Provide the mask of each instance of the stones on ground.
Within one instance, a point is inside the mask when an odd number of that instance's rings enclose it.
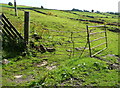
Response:
[[[119,65],[115,64],[109,64],[109,67],[108,67],[110,70],[115,69],[119,69],[120,67]]]
[[[72,52],[72,50],[65,50],[68,52]]]
[[[81,48],[77,47],[76,46],[75,50],[80,51],[84,49],[89,49],[85,47],[79,47]]]
[[[35,39],[38,40],[43,38],[40,36],[36,36]]]
[[[56,67],[57,66],[53,65],[54,63],[49,66],[48,65],[47,67],[48,63],[45,59],[42,63],[35,65],[38,67],[47,66],[45,67],[49,70],[55,69]]]
[[[54,52],[56,50],[53,48],[47,48],[45,49],[49,52]]]
[[[6,59],[3,59],[2,62],[2,64],[7,64],[11,62]]]
[[[32,43],[32,47],[36,49],[38,51],[42,53],[45,53],[46,51],[46,47],[45,49],[44,45],[41,44],[40,46],[34,46]]]
[[[73,43],[71,41],[67,41],[69,43]]]
[[[34,46],[34,47],[37,51],[41,51],[39,46]]]
[[[40,47],[40,49],[41,53],[45,53],[46,51],[51,52],[53,52],[57,49],[53,48],[45,48],[45,46],[41,44]]]
[[[81,50],[85,48],[86,47],[80,47],[82,48],[77,47],[75,49],[77,50]]]
[[[32,36],[34,39],[38,41],[40,39],[42,39],[42,37],[38,35],[36,34],[38,33],[34,33]]]
[[[37,67],[39,67],[47,65],[49,63],[46,61],[41,62],[43,63],[37,64]]]
[[[53,65],[51,66],[47,66],[45,67],[49,70],[55,69],[57,67]]]
[[[35,47],[34,42],[31,41],[30,44],[31,48],[34,48],[42,53],[45,53],[46,51],[51,52],[55,52],[56,49],[54,48],[46,48],[44,45],[40,44],[40,46],[36,46]]]
[[[13,76],[18,79],[21,78],[22,78],[23,75],[16,75],[18,76]]]
[[[79,51],[80,50],[82,49],[77,47],[75,49]]]
[[[40,48],[41,53],[45,53],[46,51],[46,47],[45,49],[44,44],[43,46],[41,43]]]

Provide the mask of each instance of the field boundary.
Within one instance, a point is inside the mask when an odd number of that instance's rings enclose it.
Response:
[[[49,48],[53,48],[57,50],[54,52],[54,55],[66,55],[70,58],[75,56],[80,57],[83,52],[84,48],[86,48],[85,45],[87,43],[86,38],[87,36],[82,34],[86,33],[84,34],[86,34],[87,31],[85,29],[81,31],[75,32],[77,31],[63,31],[55,30],[44,28],[43,27],[42,32],[44,32],[42,36],[43,37],[43,41],[41,40],[40,42],[44,42],[45,47]],[[82,38],[83,40],[80,39]]]
[[[87,29],[86,27],[86,30],[78,31],[78,32],[62,31],[53,30],[44,28],[42,29],[46,31],[50,34],[48,35],[51,35],[53,33],[52,37],[53,35],[56,39],[56,37],[60,37],[58,42],[60,43],[60,41],[62,38],[62,37],[66,39],[67,38],[71,39],[70,40],[69,43],[66,43],[66,41],[62,41],[65,43],[62,43],[60,44],[61,46],[59,46],[56,48],[61,47],[63,46],[61,45],[63,44],[68,44],[69,46],[70,42],[72,44],[69,48],[68,46],[68,50],[65,46],[67,52],[69,52],[68,56],[70,57],[74,57],[75,55],[79,56],[79,59],[85,52],[88,54],[89,52],[89,55],[87,56],[93,57],[98,54],[105,50],[106,48],[107,50],[108,45],[107,36],[106,25],[92,26],[90,26],[86,25]],[[103,39],[105,39],[105,41],[100,43],[101,44],[98,44],[93,47],[91,44],[93,42],[98,41]],[[99,37],[96,39],[90,40],[92,39],[90,39],[92,35],[97,35],[95,34],[100,34],[104,37]],[[101,30],[98,32],[90,32],[94,30],[95,29],[91,29],[91,30],[88,28],[103,28],[102,32]],[[93,49],[97,49],[98,47],[102,46],[105,45],[105,47],[98,51],[96,51],[93,53],[92,54]],[[56,42],[58,41],[53,41],[48,39],[47,43],[48,42]],[[80,39],[83,38],[81,39],[85,41],[82,41],[82,42],[78,40],[82,40]],[[84,33],[87,35],[80,35]],[[60,55],[66,55],[64,54],[57,54]],[[76,39],[79,41],[74,41]],[[62,50],[59,52],[63,52]],[[79,44],[76,46],[74,45]],[[46,41],[45,39],[44,43]],[[86,51],[84,50],[87,50],[87,52]],[[80,53],[75,53],[78,52]],[[66,35],[67,33],[67,37]]]

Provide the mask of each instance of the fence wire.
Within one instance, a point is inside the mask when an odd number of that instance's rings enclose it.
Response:
[[[68,58],[75,57],[80,57],[81,55],[82,53],[83,55],[84,50],[86,47],[87,40],[86,38],[87,36],[86,31],[75,32],[65,31],[59,31],[47,29],[45,29],[41,30],[45,32],[43,33],[42,34],[42,38],[41,42],[44,46],[48,48],[52,48],[56,50],[55,51],[52,55],[62,55],[62,56],[64,55],[70,57]]]

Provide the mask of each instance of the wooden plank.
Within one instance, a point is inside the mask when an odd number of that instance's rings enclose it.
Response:
[[[90,35],[98,34],[101,33],[105,33],[105,31],[100,32],[90,33]]]
[[[99,51],[92,55],[91,54],[92,57],[98,54],[104,50],[108,48],[106,46],[105,48]]]
[[[18,35],[11,29],[12,28],[8,26],[8,25],[4,20],[3,18],[2,21],[4,24],[9,30],[16,38],[20,36],[16,36]]]
[[[106,44],[107,43],[105,42],[103,43],[91,48],[92,49],[96,48],[102,45]]]
[[[98,26],[87,26],[90,27],[105,27],[105,25],[100,25]]]
[[[3,27],[7,33],[8,33],[10,37],[14,39],[14,37],[9,31],[5,25]]]
[[[107,37],[100,37],[100,38],[90,41],[91,42],[96,41]]]
[[[19,37],[19,38],[23,39],[23,38],[17,30],[13,25],[6,17],[3,13],[2,16],[9,25],[16,33]]]
[[[13,38],[10,37],[9,34],[8,34],[2,29],[3,34],[7,35],[5,36],[12,40]]]

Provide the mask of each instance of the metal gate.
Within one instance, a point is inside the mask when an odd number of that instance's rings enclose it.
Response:
[[[90,57],[92,57],[100,53],[108,47],[108,42],[107,42],[107,32],[106,32],[106,26],[105,25],[102,25],[102,26],[88,26],[88,25],[86,27],[87,27],[87,43],[88,43],[88,47],[89,47],[89,55],[90,55]],[[93,53],[93,49],[94,49],[99,47],[105,45],[104,47],[102,47],[103,48],[97,51],[96,51]],[[98,43],[96,43],[98,45],[90,44],[92,43],[99,40],[106,39],[102,41],[99,41],[100,42],[99,44]],[[97,30],[97,27],[98,29],[102,28],[103,29],[103,31],[100,30]],[[96,35],[99,34],[99,36]],[[93,36],[94,38],[91,38]],[[95,31],[96,31],[96,32]],[[93,35],[94,35],[94,36]],[[99,36],[100,36],[100,37]],[[101,37],[102,36],[102,37]],[[97,38],[96,37],[97,37]],[[95,38],[95,39],[94,39]],[[102,42],[102,43],[101,43]]]

